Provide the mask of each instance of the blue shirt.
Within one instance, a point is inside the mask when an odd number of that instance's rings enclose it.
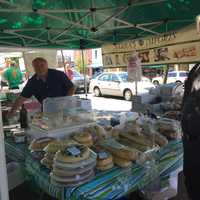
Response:
[[[38,78],[36,74],[31,77],[28,81],[21,94],[22,97],[29,98],[32,96],[35,96],[37,100],[41,103],[42,103],[45,98],[50,97],[58,97],[67,96],[69,90],[73,87],[73,83],[68,79],[65,73],[57,70],[52,69],[48,69],[48,75],[46,81],[42,80],[39,78]]]

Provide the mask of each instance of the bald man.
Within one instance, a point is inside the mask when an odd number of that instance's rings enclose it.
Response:
[[[67,77],[65,73],[57,70],[51,69],[48,68],[48,63],[44,58],[40,57],[33,59],[32,63],[35,73],[28,81],[21,94],[17,100],[15,102],[9,114],[11,115],[15,113],[18,108],[29,98],[33,96],[42,104],[43,100],[47,98],[48,97],[54,97],[71,96],[74,94],[75,88],[73,84]]]

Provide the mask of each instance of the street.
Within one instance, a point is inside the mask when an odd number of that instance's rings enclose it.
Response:
[[[126,101],[122,98],[118,97],[109,97],[111,96],[103,97],[94,97],[94,95],[92,94],[88,94],[88,99],[91,99],[92,107],[92,109],[98,110],[113,111],[129,111],[131,108],[132,103],[130,101]],[[81,98],[85,98],[86,96],[85,94],[81,94],[79,95]]]

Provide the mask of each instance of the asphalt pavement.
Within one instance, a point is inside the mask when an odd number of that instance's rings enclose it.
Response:
[[[110,96],[98,97],[94,97],[94,95],[92,94],[88,94],[87,97],[89,99],[91,99],[92,109],[98,110],[113,111],[129,111],[131,109],[132,103],[129,101],[124,100],[123,98]],[[78,95],[82,98],[84,98],[87,96],[84,94],[80,94]]]

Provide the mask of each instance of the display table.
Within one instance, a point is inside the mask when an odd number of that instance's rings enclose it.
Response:
[[[115,167],[110,170],[103,172],[97,172],[95,177],[89,182],[77,187],[70,188],[60,187],[56,187],[51,184],[49,176],[49,171],[44,167],[40,164],[40,162],[32,158],[31,154],[29,153],[26,145],[17,145],[12,142],[12,140],[5,140],[6,152],[7,156],[15,159],[16,160],[24,161],[26,170],[27,176],[31,176],[36,185],[39,187],[45,192],[51,196],[62,200],[69,199],[75,200],[82,199],[116,199],[121,197],[131,192],[142,188],[158,177],[166,177],[173,171],[177,169],[182,166],[182,160],[183,156],[182,143],[180,140],[173,141],[163,148],[158,151],[154,156],[155,160],[150,162],[146,162],[142,165],[138,164],[133,164],[131,168],[123,169]]]

